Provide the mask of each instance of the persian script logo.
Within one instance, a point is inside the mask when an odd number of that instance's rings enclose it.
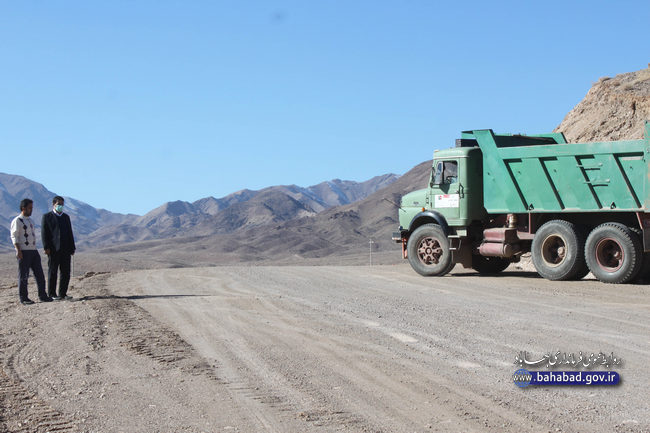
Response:
[[[529,360],[527,351],[521,351],[515,358],[514,364],[523,367],[539,367],[554,368],[564,366],[575,368],[583,368],[588,369],[598,367],[610,368],[613,366],[621,365],[622,359],[616,357],[612,352],[609,356],[601,352],[597,355],[593,353],[586,357],[580,350],[578,357],[573,353],[568,354],[558,351],[554,354],[548,353],[538,360]]]

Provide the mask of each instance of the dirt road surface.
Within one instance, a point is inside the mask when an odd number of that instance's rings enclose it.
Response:
[[[650,355],[650,286],[612,286],[593,281],[550,282],[522,272],[506,272],[498,277],[483,277],[465,271],[441,278],[420,278],[407,265],[370,267],[336,266],[219,267],[136,271],[90,275],[73,280],[75,301],[19,306],[15,286],[0,289],[0,431],[18,432],[490,432],[649,432],[650,426],[648,359]],[[621,375],[622,383],[614,387],[516,387],[512,379],[515,356],[525,350],[535,359],[549,352],[613,353],[624,362],[613,369]]]

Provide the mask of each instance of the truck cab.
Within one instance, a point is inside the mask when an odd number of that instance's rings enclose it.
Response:
[[[399,216],[401,230],[413,231],[421,225],[430,222],[432,215],[438,223],[444,220],[449,232],[465,234],[464,228],[470,225],[473,220],[481,220],[485,215],[485,210],[481,204],[483,200],[482,169],[482,155],[479,147],[457,147],[455,148],[435,151],[433,161],[428,188],[412,192],[403,196]]]

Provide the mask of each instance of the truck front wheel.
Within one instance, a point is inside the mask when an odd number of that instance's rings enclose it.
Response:
[[[407,247],[407,253],[409,262],[415,271],[424,276],[441,276],[446,274],[453,268],[454,264],[451,260],[451,254],[448,240],[442,229],[436,224],[426,224],[417,228],[411,235],[408,240]]]
[[[597,279],[606,283],[625,283],[632,280],[640,271],[643,261],[643,250],[638,236],[625,225],[618,223],[605,223],[596,227],[588,236],[585,248],[586,260],[590,270]]]
[[[569,280],[583,277],[586,273],[586,267],[584,255],[585,242],[582,230],[571,223],[563,220],[551,220],[541,226],[536,233],[532,243],[531,252],[533,262],[538,273],[543,277],[550,280]]]

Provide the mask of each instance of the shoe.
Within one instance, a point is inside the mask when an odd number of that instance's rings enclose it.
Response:
[[[53,296],[50,298],[54,301],[58,301],[64,299],[58,296]]]
[[[75,299],[71,296],[66,295],[62,297],[61,298],[61,299],[65,300],[69,300],[68,301]]]
[[[34,304],[34,301],[33,301],[29,299],[25,299],[20,301],[22,303],[20,304],[26,305],[30,305]]]
[[[39,298],[40,302],[51,302],[54,300],[50,297],[45,297],[47,298]]]

